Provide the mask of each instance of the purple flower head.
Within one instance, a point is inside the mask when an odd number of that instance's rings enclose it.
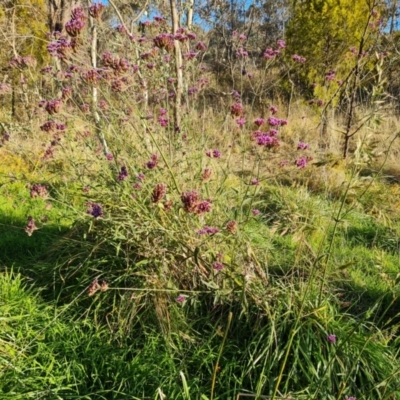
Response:
[[[244,109],[242,104],[240,103],[235,103],[233,104],[232,104],[230,109],[231,111],[231,115],[234,116],[240,117],[243,113]]]
[[[304,156],[299,158],[295,161],[295,165],[300,169],[304,169],[307,165],[310,160],[312,160],[312,157]]]
[[[263,126],[261,125],[265,124],[265,119],[261,118],[258,118],[254,120],[254,124],[258,127]]]
[[[97,218],[103,216],[103,213],[101,205],[97,203],[92,202],[88,204],[88,206],[87,213],[91,215],[95,218]]]
[[[277,46],[282,49],[286,48],[286,42],[283,40],[279,39],[278,41],[277,39]]]
[[[247,40],[247,36],[243,34],[240,34],[239,36],[239,40],[243,41]]]
[[[47,198],[48,194],[47,187],[46,185],[38,184],[33,184],[30,189],[30,196],[33,198],[39,197],[42,198]]]
[[[35,230],[38,230],[37,226],[35,224],[35,220],[32,218],[34,217],[29,216],[27,219],[27,224],[25,227],[25,232],[29,235],[27,236],[31,236]]]
[[[158,119],[158,121],[162,128],[163,127],[167,127],[169,122],[169,119],[162,116],[159,116]]]
[[[40,127],[41,130],[45,132],[54,132],[57,127],[57,123],[55,121],[51,120],[50,120],[48,121],[47,121],[42,125]]]
[[[280,119],[273,117],[269,117],[268,120],[268,124],[271,126],[279,126],[281,122]]]
[[[118,177],[117,176],[118,181],[122,181],[125,180],[128,176],[129,175],[128,172],[127,168],[124,166],[122,166],[120,171]]]
[[[239,117],[241,118],[238,118],[235,120],[238,126],[241,128],[246,124],[246,119],[243,117]]]
[[[251,185],[258,186],[260,184],[257,178],[253,178],[251,181]]]
[[[61,131],[65,131],[66,127],[66,123],[57,123],[56,126],[57,130]]]
[[[267,48],[264,53],[263,56],[264,58],[269,60],[274,59],[278,54],[279,56],[280,52],[279,50],[275,50],[271,48]]]
[[[256,138],[257,144],[260,146],[264,146],[268,148],[271,148],[280,146],[280,142],[279,141],[275,136],[271,136],[267,134],[264,133],[262,134]]]
[[[196,207],[195,213],[200,214],[206,213],[211,211],[211,200],[206,200],[199,202]]]
[[[51,115],[58,113],[61,109],[62,105],[62,100],[60,99],[55,99],[47,102],[45,106],[46,111]]]
[[[68,34],[72,37],[76,37],[81,33],[85,26],[87,17],[82,13],[78,13],[73,14],[73,18],[65,24],[65,29]],[[76,10],[81,7],[78,7],[72,11]]]
[[[270,131],[266,133],[269,134],[271,136],[276,137],[278,133],[279,132],[275,129],[270,129]]]
[[[337,339],[335,334],[330,334],[327,336],[327,340],[332,343],[336,343]]]
[[[272,106],[269,107],[269,110],[273,115],[277,113],[278,112],[278,108],[277,107],[272,105]]]
[[[221,271],[223,268],[223,264],[221,262],[217,261],[215,262],[214,262],[212,266],[213,266],[213,270],[214,269],[217,271]]]
[[[101,3],[95,3],[91,5],[88,10],[90,16],[96,19],[99,19],[105,8],[105,6]]]
[[[179,295],[179,296],[175,298],[175,300],[176,302],[181,304],[185,302],[186,301],[186,297],[183,295]]]
[[[195,190],[191,190],[193,191],[187,191],[182,193],[181,196],[181,200],[183,204],[183,207],[186,212],[195,212],[197,205],[199,201],[199,195],[197,191]]]
[[[325,104],[323,100],[319,99],[316,103],[318,107],[321,107],[325,105],[323,104]]]
[[[155,16],[154,19],[155,21],[161,23],[165,23],[166,21],[166,19],[164,17],[160,16]]]
[[[310,146],[307,144],[303,142],[299,142],[297,146],[297,150],[306,150],[310,149]]]
[[[167,190],[167,185],[163,183],[159,184],[158,184],[154,187],[152,195],[151,200],[153,203],[157,203],[161,201],[166,194]]]
[[[333,81],[335,79],[335,75],[336,75],[335,71],[331,70],[325,77],[325,79],[329,81]]]
[[[215,158],[221,158],[221,153],[218,149],[214,149],[212,152],[212,157]]]
[[[252,213],[254,216],[258,216],[260,213],[260,211],[256,209],[254,209],[253,208]]]
[[[196,87],[192,87],[188,89],[188,93],[189,95],[193,95],[197,93],[198,92],[198,88]]]
[[[202,41],[200,41],[196,44],[195,48],[196,50],[201,51],[206,51],[207,47]]]
[[[151,160],[146,163],[146,167],[149,169],[153,169],[157,166],[158,162],[153,160]]]
[[[153,39],[155,45],[159,48],[163,48],[167,50],[168,52],[173,50],[174,46],[174,35],[173,35],[169,33],[162,33],[158,35]]]
[[[295,62],[304,63],[306,62],[306,58],[298,55],[296,54],[295,53],[292,57],[292,58]]]
[[[198,53],[192,50],[191,50],[188,52],[183,54],[183,57],[187,60],[189,61],[195,58],[198,54]]]
[[[140,173],[137,175],[137,179],[141,182],[143,182],[145,177],[146,176],[142,173]]]
[[[196,34],[192,32],[188,32],[187,35],[187,36],[190,40],[194,40],[198,37],[197,36]]]
[[[198,234],[201,235],[206,235],[204,234],[213,235],[219,232],[219,229],[215,227],[205,226],[202,229],[198,230]]]
[[[113,156],[111,153],[107,153],[106,155],[106,159],[109,161],[113,160],[114,157]]]
[[[236,52],[236,56],[239,57],[246,57],[248,56],[248,52],[244,49],[241,46]]]

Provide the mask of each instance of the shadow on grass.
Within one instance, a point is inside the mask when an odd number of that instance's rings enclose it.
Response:
[[[15,219],[0,213],[0,265],[8,267],[12,267],[16,270],[20,271],[24,276],[31,276],[34,270],[36,261],[50,248],[61,239],[64,234],[70,229],[49,224],[44,225],[39,222],[36,223],[39,229],[30,236],[25,231],[25,227],[27,222],[20,219]]]

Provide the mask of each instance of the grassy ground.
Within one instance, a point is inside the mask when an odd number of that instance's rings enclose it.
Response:
[[[261,154],[258,149],[252,150],[247,136],[238,132],[223,140],[205,125],[202,144],[194,139],[171,148],[169,138],[139,145],[128,125],[124,138],[109,138],[116,158],[110,163],[100,153],[89,155],[97,142],[92,138],[83,144],[73,129],[54,160],[44,163],[33,149],[37,139],[26,142],[24,150],[15,142],[0,149],[4,162],[0,170],[0,332],[0,399],[231,399],[265,395],[310,399],[344,399],[353,395],[359,399],[400,399],[397,331],[399,322],[399,188],[394,171],[384,173],[382,157],[368,163],[357,158],[344,165],[321,155],[304,170],[277,167],[278,153]],[[203,199],[212,199],[212,213],[197,215],[182,210],[181,193],[197,188]],[[153,153],[159,153],[159,168],[145,171],[145,180],[138,181],[136,176]],[[155,184],[165,182],[168,188],[165,199],[173,204],[151,201]],[[103,217],[95,219],[85,211],[92,201],[103,205]],[[34,182],[47,185],[48,195],[43,198],[29,195]],[[224,153],[221,160],[204,157],[205,150],[218,146]],[[39,229],[29,237],[24,229],[30,215]],[[130,167],[128,181],[116,180],[121,164]],[[205,225],[219,228],[217,234],[205,236],[198,233]],[[205,166],[213,169],[211,180],[201,179]],[[283,134],[294,143],[298,140],[288,131]],[[248,183],[257,175],[260,185]],[[235,228],[229,227],[229,221],[236,221]],[[214,264],[222,264],[221,272]]]

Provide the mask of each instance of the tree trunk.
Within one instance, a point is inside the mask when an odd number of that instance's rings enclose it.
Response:
[[[182,57],[180,43],[178,40],[174,40],[175,67],[176,73],[177,84],[175,101],[174,106],[174,128],[177,133],[180,129],[181,117],[181,102],[183,87]],[[175,35],[179,27],[179,19],[177,7],[176,0],[170,0],[171,11],[172,25],[172,33]]]
[[[65,22],[66,23],[70,17],[72,9],[77,6],[81,4],[81,0],[47,0],[46,5],[47,5],[48,23],[48,27],[50,32],[58,31],[59,32],[64,33]]]

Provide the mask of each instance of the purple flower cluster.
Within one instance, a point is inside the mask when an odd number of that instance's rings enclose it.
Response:
[[[158,119],[158,121],[161,127],[167,127],[169,122],[169,119],[163,116],[159,116]]]
[[[185,302],[186,301],[186,297],[182,295],[179,295],[179,296],[175,298],[175,300],[176,302],[181,304]]]
[[[288,124],[288,121],[283,119],[279,119],[271,116],[271,117],[268,118],[268,124],[271,126],[284,126]]]
[[[202,41],[200,41],[196,44],[195,48],[196,50],[201,51],[206,51],[207,47]]]
[[[278,108],[275,106],[271,105],[269,108],[269,110],[273,115],[277,113],[278,112]]]
[[[62,99],[55,99],[53,100],[47,101],[44,106],[46,111],[51,115],[55,114],[59,112],[60,112],[62,105]]]
[[[102,207],[101,205],[97,203],[92,202],[88,204],[87,213],[91,215],[95,218],[97,218],[103,216],[103,212]]]
[[[264,132],[266,133],[262,133],[256,137],[257,144],[260,146],[264,146],[268,148],[271,148],[280,146],[280,143],[276,136],[273,136],[268,133],[270,132]]]
[[[190,50],[190,51],[184,54],[183,55],[184,58],[189,61],[190,60],[194,59],[194,58],[199,54],[193,50]]]
[[[258,179],[257,178],[253,178],[251,181],[251,185],[256,186],[258,186],[260,184]]]
[[[267,48],[264,52],[263,57],[270,60],[276,58],[280,53],[281,52],[277,49]]]
[[[279,39],[278,41],[277,39],[277,46],[282,49],[286,48],[286,42],[283,40]]]
[[[206,151],[206,155],[211,158],[221,158],[221,152],[217,149],[213,149],[215,150],[210,150]]]
[[[22,69],[36,66],[37,62],[36,58],[30,55],[29,55],[25,57],[15,57],[10,61],[9,66],[12,68],[17,68]]]
[[[244,109],[242,104],[240,103],[235,103],[230,106],[231,115],[234,116],[240,117],[243,113]]]
[[[27,220],[27,224],[25,227],[25,232],[29,235],[27,236],[31,236],[35,230],[38,230],[37,226],[35,225],[35,221],[32,216],[28,216]]]
[[[65,25],[65,29],[70,36],[72,37],[76,37],[81,33],[84,28],[86,24],[87,18],[82,7],[77,7],[73,9],[71,13],[72,17],[70,21],[68,21]]]
[[[205,200],[200,200],[199,193],[195,190],[191,191],[186,191],[181,194],[181,202],[182,200],[184,210],[189,213],[201,214],[211,211],[211,199]]]
[[[254,124],[258,127],[259,127],[266,123],[265,119],[261,118],[257,118],[254,120]]]
[[[292,58],[295,62],[304,63],[306,62],[306,58],[298,55],[296,54],[295,53],[292,57]]]
[[[244,49],[241,46],[236,52],[236,56],[239,57],[243,57],[243,58],[248,56],[248,52]]]
[[[40,126],[40,128],[42,131],[50,133],[56,131],[54,130],[63,131],[66,129],[66,124],[64,123],[58,123],[52,120],[49,120]]]
[[[221,262],[217,261],[215,262],[214,262],[212,266],[213,266],[213,270],[214,269],[217,271],[221,271],[223,268],[223,264]]]
[[[163,183],[159,184],[158,184],[154,187],[152,195],[151,200],[153,203],[157,203],[161,201],[166,194],[167,190],[167,185]]]
[[[39,197],[42,198],[47,198],[48,194],[47,187],[48,186],[37,183],[30,186],[30,196],[33,198]]]
[[[312,160],[312,157],[307,156],[303,156],[295,160],[295,164],[299,169],[303,169],[307,166],[308,162]]]
[[[238,126],[241,128],[246,124],[246,119],[243,117],[239,117],[241,118],[238,118],[235,120]]]
[[[53,35],[55,39],[55,41],[49,43],[47,47],[48,52],[49,51],[50,55],[57,58],[64,59],[68,57],[71,53],[73,49],[71,43],[66,36],[62,36],[57,32],[56,31]]]
[[[122,166],[120,171],[118,177],[117,176],[118,181],[124,181],[128,176],[129,175],[128,172],[127,168],[124,166]]]
[[[154,169],[158,164],[158,158],[159,158],[157,154],[153,154],[152,156],[151,154],[151,159],[146,163],[146,167],[149,169]]]
[[[331,70],[325,77],[326,80],[328,81],[332,81],[336,78],[335,77],[336,74],[334,70]]]
[[[303,142],[299,142],[297,146],[297,150],[309,150],[310,148],[311,147],[307,144]]]
[[[105,6],[101,3],[95,3],[91,5],[88,10],[90,16],[96,19],[100,19],[101,15],[103,12],[105,8]]]
[[[332,343],[336,343],[337,339],[336,335],[334,334],[330,334],[327,336],[327,340]]]
[[[215,227],[205,226],[202,229],[198,230],[198,234],[200,235],[204,235],[208,234],[209,235],[213,235],[219,232],[219,229]]]
[[[169,33],[162,33],[158,35],[153,39],[154,44],[156,47],[166,49],[168,52],[173,50],[174,46],[174,35]]]

